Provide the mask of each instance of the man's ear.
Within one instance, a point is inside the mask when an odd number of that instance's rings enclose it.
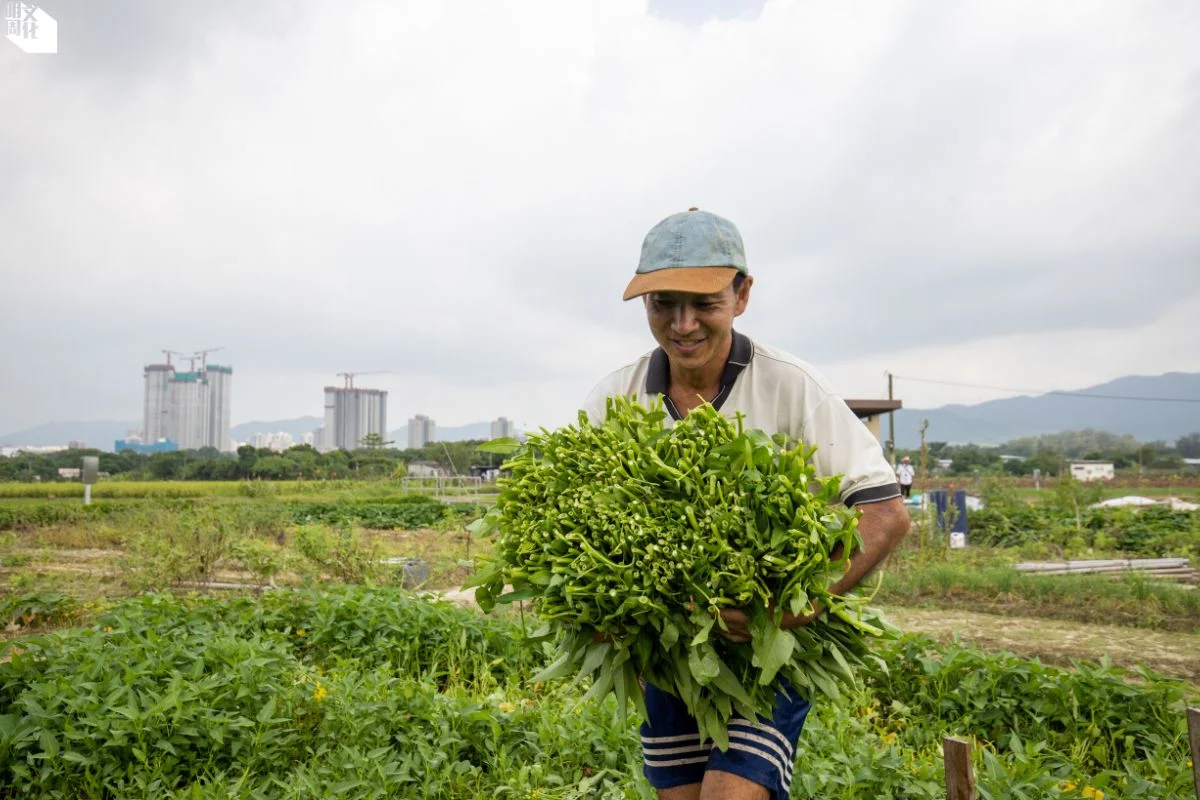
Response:
[[[753,280],[752,276],[747,275],[744,280],[741,286],[736,293],[735,298],[735,305],[734,316],[740,316],[746,309],[750,296]]]

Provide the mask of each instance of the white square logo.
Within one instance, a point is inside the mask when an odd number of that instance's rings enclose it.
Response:
[[[57,23],[55,19],[36,5],[15,0],[3,0],[4,12],[4,22],[6,38],[27,53],[36,54],[57,54]]]

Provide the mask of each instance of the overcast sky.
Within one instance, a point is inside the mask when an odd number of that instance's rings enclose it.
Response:
[[[233,422],[321,414],[322,389],[342,371],[391,370],[357,382],[388,390],[392,427],[421,412],[451,426],[505,415],[528,427],[568,423],[595,381],[653,346],[640,304],[620,301],[646,231],[663,216],[698,205],[739,225],[756,285],[740,330],[810,361],[850,397],[884,395],[886,369],[902,375],[1031,388],[1077,388],[1124,375],[1200,369],[1200,5],[1192,0],[929,2],[693,2],[689,0],[314,2],[44,1],[59,24],[59,55],[29,55],[0,39],[0,433],[54,420],[140,419],[143,366],[170,350],[224,347],[213,359],[234,366]],[[998,393],[898,382],[897,392],[909,407],[994,399]]]

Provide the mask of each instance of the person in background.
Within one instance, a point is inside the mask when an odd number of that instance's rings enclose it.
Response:
[[[907,499],[911,496],[911,491],[915,473],[909,457],[906,456],[901,459],[901,462],[896,469],[897,478],[903,497]]]

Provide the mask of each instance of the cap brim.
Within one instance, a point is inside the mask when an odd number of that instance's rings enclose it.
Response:
[[[684,292],[700,294],[713,294],[721,291],[732,282],[739,270],[732,267],[675,267],[635,275],[628,285],[622,299],[627,300],[652,292]]]

